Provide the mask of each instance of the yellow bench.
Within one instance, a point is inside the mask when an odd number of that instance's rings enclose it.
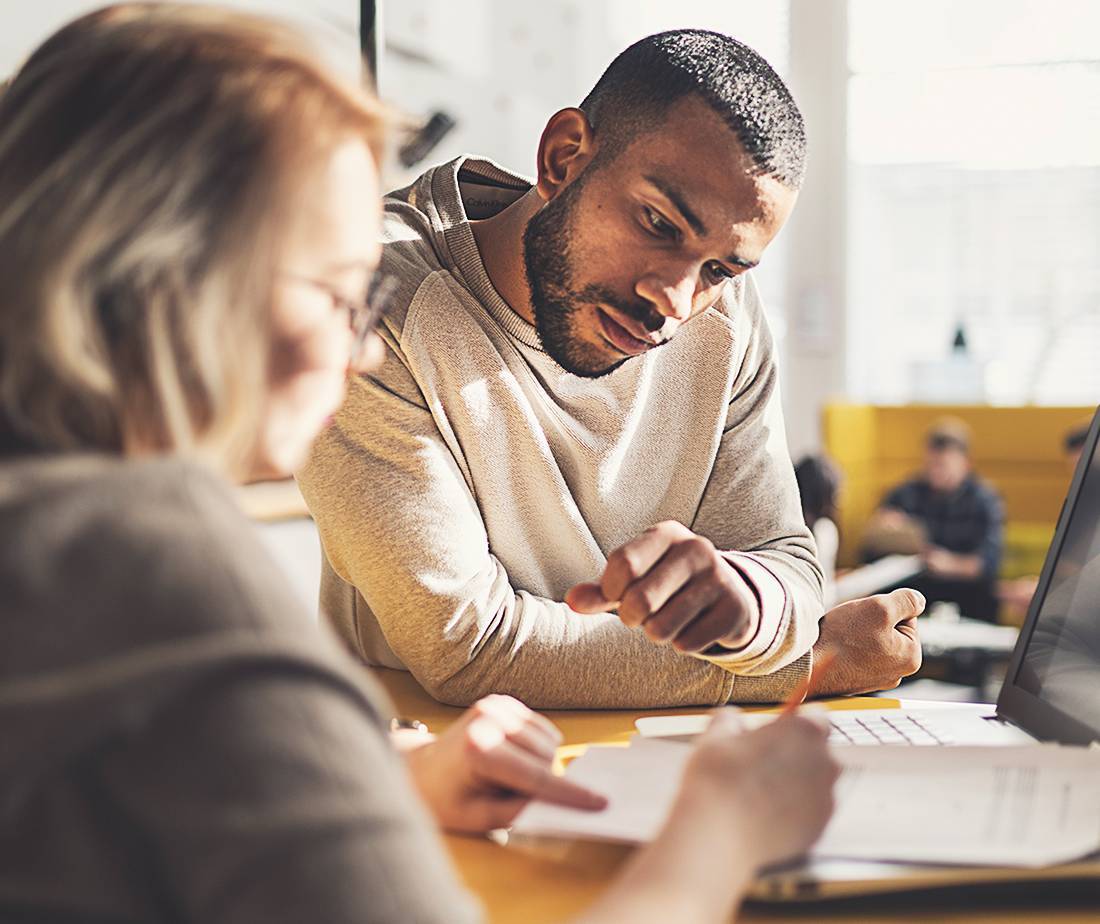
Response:
[[[921,469],[926,431],[937,418],[948,415],[965,419],[973,431],[972,454],[975,470],[998,489],[1006,504],[1005,553],[1001,577],[1010,578],[1039,573],[1072,474],[1064,457],[1063,442],[1066,433],[1092,417],[1093,407],[1011,407],[926,405],[880,406],[835,403],[826,406],[823,412],[824,447],[846,475],[839,508],[842,542],[838,562],[843,566],[856,565],[860,538],[868,519],[888,490]]]

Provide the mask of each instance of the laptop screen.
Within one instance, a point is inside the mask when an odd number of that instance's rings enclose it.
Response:
[[[1071,495],[1060,548],[1050,550],[1056,557],[1037,614],[1033,614],[1033,626],[1015,678],[1016,686],[1081,724],[1095,730],[1100,738],[1100,449],[1095,426],[1084,448],[1085,455],[1079,464],[1085,471],[1075,498]]]

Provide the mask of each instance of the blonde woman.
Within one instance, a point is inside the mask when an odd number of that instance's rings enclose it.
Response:
[[[506,824],[534,796],[594,810],[604,801],[549,772],[557,733],[547,721],[506,696],[484,700],[443,736],[397,757],[386,733],[386,707],[359,668],[303,613],[235,507],[227,485],[241,475],[290,472],[342,400],[349,365],[367,366],[378,348],[367,307],[376,253],[381,116],[370,96],[330,74],[289,30],[263,20],[203,8],[134,4],[105,9],[65,27],[34,54],[0,100],[0,742],[0,919],[7,921],[468,921],[479,909],[457,884],[433,827],[477,832]],[[694,755],[674,817],[656,843],[640,852],[589,915],[594,921],[719,920],[729,913],[756,867],[803,851],[826,822],[834,770],[815,724],[794,718],[745,736],[720,721]]]

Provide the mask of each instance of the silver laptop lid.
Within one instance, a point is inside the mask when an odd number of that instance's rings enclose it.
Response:
[[[1040,739],[1080,744],[1100,740],[1100,446],[1100,409],[1093,420],[1035,593],[998,702],[998,712]]]

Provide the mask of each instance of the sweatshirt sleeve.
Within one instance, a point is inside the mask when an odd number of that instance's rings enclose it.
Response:
[[[327,613],[346,640],[368,660],[372,633],[382,632],[384,643],[434,698],[464,706],[491,692],[510,694],[537,708],[648,708],[781,700],[802,674],[798,669],[763,678],[738,677],[719,666],[652,644],[641,631],[628,629],[612,614],[580,615],[559,602],[514,589],[504,566],[492,553],[477,501],[463,472],[463,459],[452,453],[404,361],[392,333],[385,332],[387,355],[380,370],[355,380],[336,422],[323,434],[298,480],[318,526],[327,560],[325,599],[339,602]]]
[[[361,705],[334,685],[327,687],[301,670],[250,670],[203,686],[126,747],[109,747],[87,774],[96,805],[114,810],[115,829],[122,832],[128,820],[136,843],[145,842],[148,880],[163,884],[164,900],[185,911],[186,920],[223,924],[268,921],[380,922],[471,922],[482,919],[476,904],[461,888],[430,822],[378,723],[367,718]]]
[[[742,289],[743,297],[732,313],[737,339],[746,344],[742,364],[735,381],[717,457],[692,529],[712,541],[752,588],[760,603],[761,617],[756,635],[738,650],[711,649],[705,657],[738,674],[761,675],[784,669],[807,673],[822,611],[822,576],[811,533],[805,524],[784,429],[774,345],[751,275]]]

